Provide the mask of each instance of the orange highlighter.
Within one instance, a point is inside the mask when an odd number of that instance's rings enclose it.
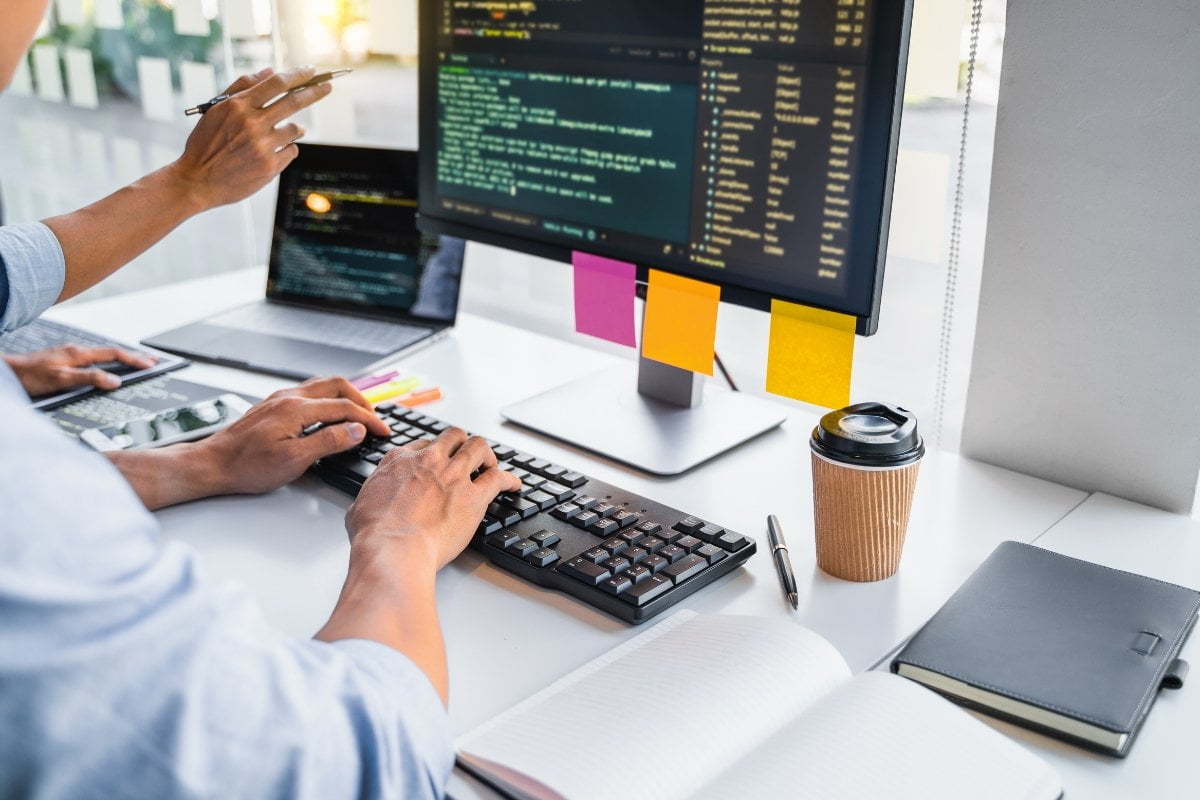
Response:
[[[398,405],[411,408],[439,400],[443,397],[440,387],[435,386],[412,392],[402,397],[392,400]]]

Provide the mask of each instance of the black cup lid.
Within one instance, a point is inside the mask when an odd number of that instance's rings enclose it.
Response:
[[[924,444],[918,432],[916,418],[911,412],[898,406],[874,402],[858,403],[826,414],[813,430],[811,446],[814,451],[832,460],[866,466],[899,466],[919,460],[924,454]]]

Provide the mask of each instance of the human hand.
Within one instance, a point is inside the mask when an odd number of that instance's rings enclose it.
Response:
[[[240,201],[253,194],[275,178],[299,153],[295,143],[306,131],[294,122],[281,124],[299,111],[329,94],[333,87],[327,83],[282,96],[287,91],[312,79],[316,71],[311,65],[276,74],[270,69],[239,78],[223,93],[232,95],[203,115],[188,139],[184,154],[171,167],[203,210]]]
[[[469,437],[460,429],[450,428],[432,442],[418,441],[389,452],[365,484],[347,514],[346,526],[354,548],[368,548],[374,552],[387,548],[401,548],[408,561],[418,560],[436,571],[447,564],[466,547],[489,503],[501,492],[519,490],[521,483],[516,476],[497,468],[497,458],[482,437]]]
[[[33,397],[55,393],[83,386],[94,386],[101,389],[112,390],[123,385],[120,377],[92,365],[107,362],[118,362],[137,369],[146,369],[154,365],[154,359],[113,347],[85,347],[72,344],[67,344],[22,355],[7,355],[3,357],[9,365],[28,394]]]
[[[343,378],[311,379],[297,387],[276,392],[227,428],[196,444],[189,458],[201,460],[205,468],[207,488],[202,495],[269,492],[299,477],[318,459],[350,449],[363,441],[367,432],[377,435],[391,435],[390,428],[374,412],[372,406]],[[306,437],[301,432],[317,423],[326,426]]]

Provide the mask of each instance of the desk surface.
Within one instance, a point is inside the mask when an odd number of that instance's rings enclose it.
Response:
[[[854,584],[830,578],[816,568],[812,540],[811,486],[807,439],[820,411],[790,403],[784,426],[678,479],[655,479],[502,422],[497,412],[502,405],[621,362],[610,354],[464,314],[451,337],[399,361],[407,371],[421,373],[444,388],[446,399],[428,409],[436,416],[763,539],[767,513],[779,514],[789,538],[801,594],[800,612],[789,612],[770,561],[760,554],[739,571],[679,605],[699,611],[785,617],[827,636],[857,672],[868,667],[921,625],[1001,540],[1031,541],[1050,530],[1057,545],[1087,494],[946,453],[931,453],[923,464],[902,564],[895,578],[872,584]],[[636,630],[559,594],[527,585],[468,551],[439,575],[438,595],[449,655],[452,687],[451,718],[455,731],[466,731],[634,634]],[[288,633],[309,637],[326,619],[344,579],[348,549],[341,519],[350,499],[308,477],[266,496],[211,499],[167,510],[158,515],[166,535],[192,544],[212,577],[237,581],[259,600],[269,619]],[[263,270],[253,269],[54,310],[54,318],[130,341],[262,296]],[[223,388],[263,395],[285,384],[280,379],[197,363],[184,376]],[[1050,754],[1066,776],[1100,784],[1072,749],[1060,755],[1050,740],[1016,733],[1037,751]],[[506,355],[536,350],[556,368],[513,380]],[[1153,716],[1131,759],[1154,748]],[[1177,778],[1187,770],[1177,765],[1163,774]],[[1123,794],[1115,784],[1103,788],[1111,797]],[[1198,576],[1194,548],[1191,573]]]

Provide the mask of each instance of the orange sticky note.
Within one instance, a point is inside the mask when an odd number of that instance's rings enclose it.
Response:
[[[771,319],[766,388],[768,392],[833,409],[849,405],[854,343],[855,317],[772,299]]]
[[[720,291],[718,286],[651,269],[649,273],[647,297],[643,330],[643,355],[650,359],[683,369],[708,375],[713,375],[716,328]]]

